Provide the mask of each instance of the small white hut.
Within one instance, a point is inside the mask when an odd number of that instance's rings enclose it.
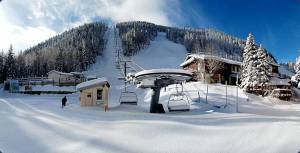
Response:
[[[48,74],[48,79],[52,80],[56,83],[65,83],[74,82],[75,80],[75,78],[73,74],[69,73],[60,72],[55,70],[52,70],[46,74]]]
[[[74,84],[75,82],[75,84],[83,82],[85,79],[83,73],[79,72],[74,72],[66,73],[54,70],[51,70],[51,71],[46,74],[48,74],[48,78],[49,80],[53,80],[54,83],[70,83]]]
[[[103,103],[103,85],[107,83],[108,83],[108,81],[107,79],[103,77],[104,78],[100,78],[84,82],[81,83],[76,86],[76,88],[79,92],[80,90],[80,95],[79,99],[81,104],[81,106],[97,106]]]

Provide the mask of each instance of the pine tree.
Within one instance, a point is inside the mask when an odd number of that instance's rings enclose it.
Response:
[[[250,33],[247,38],[246,45],[244,48],[243,57],[242,69],[241,76],[241,87],[247,91],[249,90],[249,88],[254,86],[257,82],[256,83],[257,78],[256,73],[256,64],[257,64],[255,60],[256,58],[256,54],[257,48],[255,45],[255,43],[254,36]]]
[[[5,79],[6,75],[5,77],[4,66],[4,54],[3,49],[0,53],[0,83],[2,83]]]
[[[16,61],[14,56],[13,49],[12,45],[10,45],[8,52],[7,58],[5,62],[5,69],[7,72],[7,77],[8,79],[12,79],[16,77]]]
[[[296,73],[294,77],[296,82],[297,80],[299,83],[300,77],[300,55],[297,59],[296,57],[296,62],[294,66],[295,73]]]
[[[257,80],[258,84],[264,84],[269,81],[269,77],[268,77],[271,73],[270,71],[271,69],[269,64],[267,55],[266,50],[262,48],[262,45],[260,45],[259,49],[257,51],[257,58],[256,63],[257,61],[256,68]]]
[[[55,69],[58,71],[64,71],[64,58],[62,49],[59,49],[59,52],[56,58],[56,60],[55,67],[56,65]]]
[[[242,79],[241,87],[245,89],[247,91],[249,91],[249,88],[253,87],[257,85],[263,85],[269,81],[270,69],[270,65],[269,65],[267,53],[265,49],[263,49],[261,45],[258,49],[256,45],[255,46],[255,41],[253,35],[252,36],[251,32],[247,38],[246,45],[244,49],[243,57],[242,70],[241,81]]]
[[[27,76],[26,71],[26,65],[23,53],[21,50],[20,52],[16,59],[17,73],[17,77],[19,77],[19,78]]]

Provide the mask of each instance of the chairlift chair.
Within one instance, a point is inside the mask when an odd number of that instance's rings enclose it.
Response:
[[[121,61],[124,62],[124,78],[123,76],[124,80],[124,90],[121,94],[119,99],[119,103],[122,104],[126,104],[137,105],[138,100],[137,96],[135,92],[131,92],[127,91],[127,84],[126,86],[127,82],[127,68],[130,68],[127,66],[127,62],[131,62],[129,61]]]
[[[178,92],[177,85],[176,83],[176,89],[177,93],[175,94],[171,94],[168,101],[168,108],[169,112],[176,111],[189,111],[190,109],[190,101],[188,96],[184,93],[183,92],[183,88],[182,86],[182,91],[180,92]]]
[[[121,93],[119,100],[120,104],[126,104],[137,105],[138,100],[137,96],[135,92],[131,92],[125,91]]]

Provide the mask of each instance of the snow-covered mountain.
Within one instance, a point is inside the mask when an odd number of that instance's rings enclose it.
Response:
[[[170,27],[152,24],[152,23],[137,21],[132,22],[125,22],[119,23],[115,26],[119,29],[125,56],[126,55],[133,55],[138,54],[141,50],[149,45],[151,40],[155,39],[159,32],[165,32],[167,39],[176,43],[184,45],[188,53],[201,53],[223,57],[229,58],[235,60],[242,61],[242,55],[243,51],[246,41],[242,38],[238,38],[233,36],[213,29],[197,28],[198,29],[190,28],[184,28]],[[265,49],[271,61],[272,62],[276,63],[276,59]],[[257,47],[260,46],[256,44]]]
[[[138,62],[139,58],[132,55],[143,56],[148,56],[147,60],[151,60],[153,64],[161,65],[154,61],[159,58],[164,58],[169,67],[176,67],[175,62],[170,62],[171,58],[178,60],[177,64],[182,62],[184,54],[189,53],[203,53],[215,55],[242,61],[242,53],[245,42],[244,40],[212,29],[199,29],[183,28],[169,27],[157,25],[150,23],[137,21],[135,22],[127,22],[119,23],[115,26],[119,32],[116,36],[119,41],[119,48],[122,49],[122,56],[132,57]],[[96,61],[98,66],[106,64],[114,64],[98,61],[102,59],[105,60],[107,56],[111,56],[109,52],[103,52],[107,47],[109,40],[104,35],[109,27],[104,23],[90,23],[74,28],[41,43],[26,50],[15,58],[14,64],[16,72],[11,72],[13,77],[41,76],[45,76],[49,71],[54,69],[65,72],[80,71],[84,71],[90,68],[93,69],[93,65]],[[161,46],[160,51],[156,50],[156,46]],[[177,47],[185,52],[177,52]],[[269,53],[271,59],[276,62],[272,55]],[[7,76],[4,72],[2,75]],[[146,63],[145,67],[149,66]],[[172,43],[174,45],[168,45]]]

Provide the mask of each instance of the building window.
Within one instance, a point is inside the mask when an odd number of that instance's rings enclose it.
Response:
[[[97,100],[102,100],[102,89],[98,89],[97,92]]]
[[[88,93],[87,96],[89,98],[91,98],[91,93]]]

